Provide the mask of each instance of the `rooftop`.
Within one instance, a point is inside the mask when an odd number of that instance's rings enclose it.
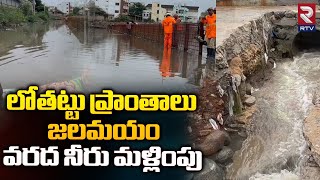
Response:
[[[200,8],[197,6],[180,6],[183,7],[188,8],[190,10],[197,10]],[[175,6],[173,5],[169,5],[161,4],[161,7],[167,9],[171,9]],[[152,6],[152,4],[150,4],[146,5],[147,8],[151,8]]]

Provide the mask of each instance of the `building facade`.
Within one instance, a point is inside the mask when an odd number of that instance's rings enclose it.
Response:
[[[129,11],[129,0],[121,0],[120,9],[120,14],[123,15],[128,15]]]
[[[157,3],[151,3],[153,4],[148,4],[146,7],[146,11],[144,12],[148,12],[151,19],[152,20],[156,22],[161,22],[164,18],[164,17],[167,12],[168,11],[164,8],[163,8],[161,4]]]
[[[151,18],[151,12],[152,14],[151,10],[144,10],[142,15],[142,19],[145,21],[152,19]]]
[[[190,22],[194,23],[198,21],[199,17],[199,7],[197,6],[183,6],[181,7],[189,10],[184,14],[183,15],[185,16],[181,16],[185,19],[185,22]]]
[[[115,18],[122,14],[125,15],[127,15],[129,11],[129,1],[127,0],[95,0],[95,5],[99,8],[104,11],[111,17]]]
[[[57,7],[58,10],[67,15],[68,15],[73,12],[73,7],[72,7],[70,2],[65,2],[58,4]]]
[[[146,7],[147,10],[144,11],[142,17],[148,18],[147,13],[151,12],[151,19],[155,21],[156,22],[162,21],[167,13],[169,13],[172,15],[176,14],[180,17],[183,22],[197,22],[199,17],[199,7],[195,6],[172,5],[164,5],[157,3],[151,3],[153,4],[148,4]]]
[[[21,3],[21,0],[0,0],[0,6],[4,6],[15,7],[19,7]]]

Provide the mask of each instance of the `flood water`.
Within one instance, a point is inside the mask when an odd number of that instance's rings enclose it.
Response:
[[[320,52],[308,52],[294,58],[294,61],[286,62],[277,65],[273,72],[273,76],[269,81],[265,83],[263,87],[254,93],[254,96],[257,97],[257,103],[258,111],[253,119],[248,138],[244,141],[243,146],[234,156],[233,163],[228,169],[228,179],[253,179],[261,180],[265,179],[276,180],[294,180],[299,179],[300,164],[306,144],[302,133],[303,121],[307,115],[309,110],[312,105],[312,99],[314,94],[320,88]]]
[[[147,92],[147,91],[158,92],[162,91],[177,92],[195,90],[200,83],[202,74],[201,65],[205,62],[196,54],[179,52],[175,50],[163,50],[162,45],[125,35],[111,33],[104,29],[93,29],[87,28],[77,29],[58,21],[50,24],[29,26],[13,31],[6,31],[0,32],[0,81],[4,89],[20,88],[33,84],[41,85],[56,82],[66,81],[81,77],[85,82],[86,88],[91,91],[99,91],[103,88],[110,88],[116,91]]]

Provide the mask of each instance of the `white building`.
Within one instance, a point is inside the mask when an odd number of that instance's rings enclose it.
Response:
[[[153,4],[148,4],[146,7],[147,10],[142,14],[145,15],[146,15],[147,12],[151,12],[151,19],[157,22],[161,21],[163,20],[166,13],[171,13],[172,15],[177,14],[181,18],[183,22],[197,22],[199,17],[199,7],[195,6],[172,5],[164,5],[157,3],[151,3]]]
[[[68,15],[68,14],[72,13],[73,9],[73,7],[72,7],[70,2],[65,2],[61,3],[57,5],[57,9],[63,13]]]
[[[146,7],[146,11],[144,12],[150,12],[151,14],[151,19],[156,22],[161,22],[164,18],[167,12],[167,9],[163,8],[161,4],[157,3],[151,3],[153,4],[148,4]]]
[[[94,1],[96,6],[107,13],[107,14],[116,18],[117,17],[121,14],[127,14],[129,9],[129,4],[128,0],[96,0]]]
[[[173,7],[173,11],[172,14],[176,14],[181,18],[183,22],[193,22],[193,23],[198,21],[199,17],[199,7],[195,6],[185,6],[177,5]]]
[[[21,5],[21,0],[0,0],[0,6],[4,6],[15,7],[19,7],[20,3]]]
[[[151,15],[152,11],[150,10],[144,10],[142,15],[142,19],[146,21],[147,20],[151,19]]]

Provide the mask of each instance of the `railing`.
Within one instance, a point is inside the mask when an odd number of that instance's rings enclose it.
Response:
[[[198,28],[198,24],[194,23],[182,23],[174,26],[173,41],[173,47],[182,50],[194,53],[199,53],[199,55],[202,55],[203,46],[199,42],[199,41],[195,38],[199,36]],[[158,23],[142,23],[140,24],[135,24],[131,26],[130,35],[152,41],[156,43],[163,44],[164,42],[164,35],[162,25]],[[93,27],[106,28],[112,31],[123,34],[129,34],[126,23],[119,23],[103,21],[99,23],[89,20],[92,28]],[[75,27],[83,26],[85,18],[83,17],[69,17],[67,22]]]
[[[12,7],[15,8],[19,7],[19,4],[16,2],[11,1],[13,0],[9,0],[9,2],[3,3],[5,2],[0,2],[0,6]]]
[[[199,36],[198,33],[198,24],[194,23],[185,23],[181,24],[175,25],[174,29],[173,38],[173,47],[177,48],[181,50],[193,52],[199,52],[200,56],[202,53],[202,45],[197,41],[196,37]],[[131,29],[130,31],[130,35],[146,39],[158,43],[163,44],[164,40],[164,36],[163,29],[161,24],[149,24],[145,23],[147,24],[138,24],[132,25]],[[128,34],[129,32],[127,28],[126,24],[115,24],[108,27],[112,29],[112,31],[113,31],[124,34]]]

